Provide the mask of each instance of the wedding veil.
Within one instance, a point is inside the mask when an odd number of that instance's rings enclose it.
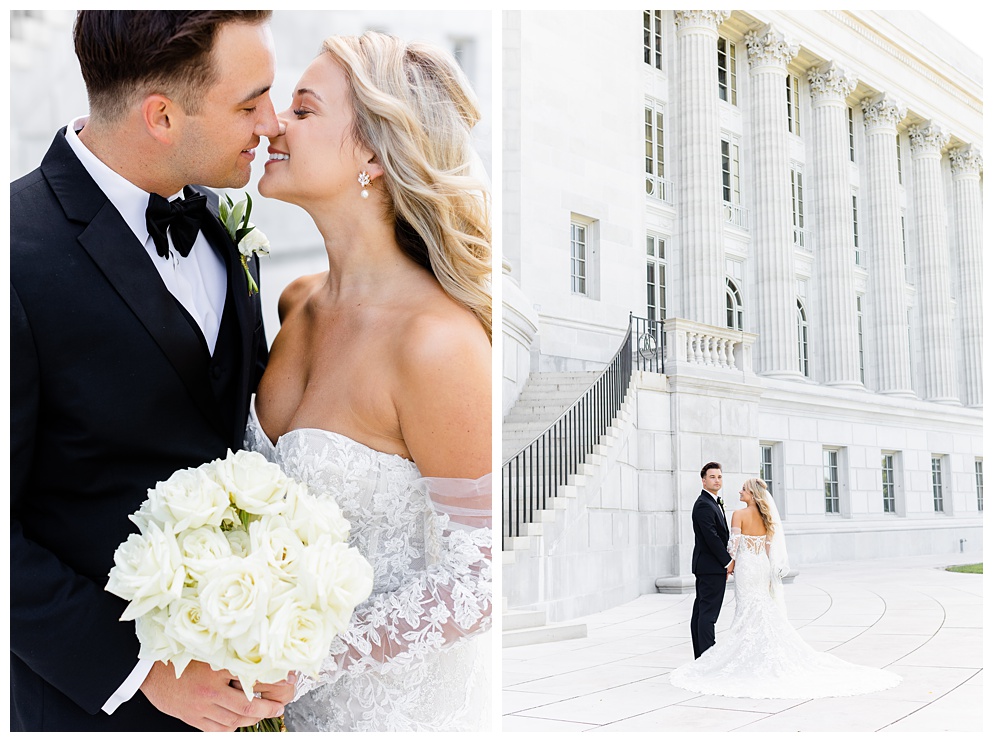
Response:
[[[770,592],[782,614],[786,617],[786,607],[782,580],[790,570],[784,530],[778,508],[771,493],[766,492],[766,501],[769,507],[773,529],[773,534],[769,544],[769,558],[771,571],[770,580]]]

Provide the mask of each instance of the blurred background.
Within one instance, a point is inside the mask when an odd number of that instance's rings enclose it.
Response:
[[[272,25],[277,59],[276,74],[271,96],[277,113],[287,108],[297,80],[318,52],[323,39],[334,34],[357,35],[369,30],[393,34],[406,40],[432,43],[452,52],[467,74],[479,100],[484,117],[474,130],[474,144],[490,179],[492,150],[491,15],[490,11],[396,11],[374,9],[330,11],[274,11]],[[37,168],[59,128],[88,111],[85,89],[73,49],[72,32],[75,10],[11,10],[10,23],[11,64],[10,177],[11,181]],[[265,323],[270,345],[278,329],[277,302],[284,287],[297,276],[326,270],[326,254],[319,234],[305,211],[291,205],[258,197],[256,184],[263,173],[266,143],[264,139],[253,165],[253,178],[245,189],[254,198],[253,220],[271,241],[271,256],[262,259],[262,294]],[[229,192],[237,201],[243,195],[241,189]]]

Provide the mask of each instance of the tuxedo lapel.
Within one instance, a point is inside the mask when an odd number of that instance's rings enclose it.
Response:
[[[82,247],[160,347],[202,413],[219,431],[224,429],[208,382],[202,345],[182,313],[175,299],[166,288],[143,248],[118,212],[90,177],[65,140],[63,128],[42,164],[42,171],[70,219],[88,224],[78,238]]]

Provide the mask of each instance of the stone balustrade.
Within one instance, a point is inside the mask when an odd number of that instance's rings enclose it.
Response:
[[[752,373],[752,347],[757,335],[722,327],[717,327],[679,318],[666,319],[664,324],[665,344],[664,362],[667,373],[678,373],[678,364],[684,364],[722,370]]]

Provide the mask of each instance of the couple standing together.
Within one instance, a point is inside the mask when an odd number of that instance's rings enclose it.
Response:
[[[789,571],[784,529],[775,503],[762,478],[747,479],[738,495],[745,507],[734,510],[729,528],[720,492],[724,481],[720,463],[708,462],[701,471],[702,491],[691,510],[695,541],[691,567],[697,584],[691,619],[691,634],[695,660],[672,671],[670,678],[672,685],[696,692],[733,697],[802,699],[856,695],[891,688],[900,682],[900,677],[889,671],[856,665],[810,648],[789,623],[781,580]],[[724,599],[726,582],[734,574],[735,613],[726,635],[715,645],[715,627]]]
[[[73,38],[91,109],[58,133],[39,168],[11,185],[11,730],[228,730],[284,713],[289,728],[323,730],[449,730],[482,727],[489,686],[476,636],[489,628],[491,608],[491,380],[490,219],[484,186],[471,175],[470,131],[480,115],[470,85],[449,54],[379,34],[329,38],[292,93],[292,107],[277,116],[269,96],[275,70],[269,11],[80,11]],[[133,623],[118,621],[126,603],[104,590],[116,548],[133,530],[128,518],[156,482],[242,447],[259,452],[318,495],[334,498],[351,524],[350,540],[374,566],[374,591],[335,640],[318,676],[258,686],[250,703],[228,674],[194,661],[178,680],[170,666],[141,660]],[[278,301],[281,329],[270,351],[264,338],[256,256],[243,265],[236,245],[218,218],[217,188],[244,187],[263,136],[270,142],[260,194],[301,206],[314,221],[325,241],[329,270],[291,282]]]

